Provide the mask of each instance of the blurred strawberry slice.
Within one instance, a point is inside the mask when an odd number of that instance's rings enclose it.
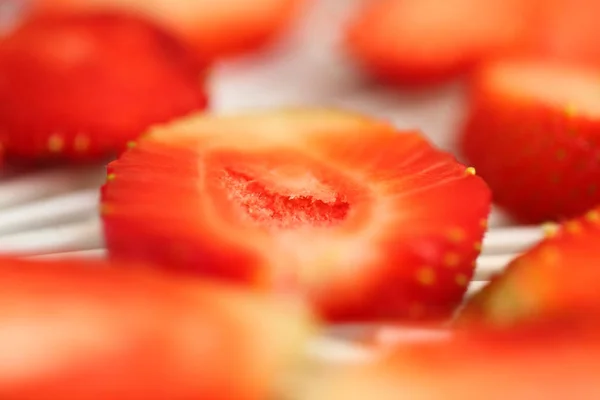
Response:
[[[170,36],[144,20],[117,14],[91,14],[74,16],[50,16],[29,20],[0,43],[0,142],[8,156],[29,159],[93,160],[123,149],[128,141],[134,139],[150,126],[204,108],[207,102],[201,76],[205,68],[186,47]]]
[[[597,21],[600,14],[600,0],[546,0],[539,8],[539,17],[530,27],[529,38],[530,42],[529,54],[540,58],[586,64],[596,67],[600,66],[600,26]]]
[[[600,90],[600,76],[596,70],[539,61],[510,60],[487,63],[480,68],[473,79],[468,118],[461,141],[463,154],[490,186],[498,205],[503,206],[522,222],[535,223],[573,217],[583,213],[600,202],[598,183],[600,176],[600,99],[597,95]]]
[[[349,367],[343,370],[321,375],[320,379],[306,384],[304,394],[294,397],[303,400],[482,400],[530,400],[534,398],[549,400],[577,399],[582,400],[597,400],[600,396],[599,382],[600,376],[600,329],[555,323],[508,332],[460,332],[447,340],[397,346],[391,355],[371,364]]]
[[[349,52],[365,70],[379,78],[394,83],[414,85],[436,83],[454,78],[468,71],[480,61],[517,45],[531,15],[533,0],[381,0],[377,1],[367,1],[348,26],[346,34],[346,46]]]
[[[37,12],[80,12],[104,10],[124,11],[148,17],[184,39],[193,47],[201,58],[207,61],[259,48],[267,44],[286,28],[298,13],[305,0],[137,0],[33,0]]]
[[[597,244],[600,240],[600,207],[590,211],[584,216],[566,222],[561,226],[549,231],[549,237],[511,262],[504,273],[496,277],[477,294],[470,299],[460,314],[459,324],[480,324],[503,327],[508,327],[542,319],[548,319],[568,317],[587,319],[600,312],[600,296],[596,282],[600,281],[600,269],[596,267],[600,261],[600,249]]]
[[[307,314],[296,306],[282,301],[204,281],[166,275],[139,265],[82,260],[32,261],[1,259],[0,267],[0,398],[15,400],[37,399],[84,400],[163,400],[186,399],[259,400],[271,397],[303,348],[310,324]]]

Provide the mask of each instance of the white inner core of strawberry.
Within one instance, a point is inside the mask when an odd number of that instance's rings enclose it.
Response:
[[[324,227],[336,225],[343,221],[346,217],[350,208],[349,202],[332,188],[321,182],[305,169],[301,172],[286,170],[271,170],[265,175],[261,172],[260,179],[249,174],[231,169],[224,169],[220,180],[230,199],[244,210],[244,214],[253,222],[269,228],[291,229],[309,227]]]

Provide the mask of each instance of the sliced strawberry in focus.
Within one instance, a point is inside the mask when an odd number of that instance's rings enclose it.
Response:
[[[26,159],[43,159],[92,160],[120,150],[150,126],[204,108],[207,100],[201,79],[203,67],[184,46],[164,32],[143,20],[127,16],[111,14],[92,14],[75,16],[51,16],[29,20],[0,43],[0,142],[8,156]]]
[[[326,110],[296,110],[233,116],[195,116],[153,130],[109,168],[109,180],[103,189],[103,215],[107,247],[113,257],[154,261],[167,268],[217,276],[255,286],[287,291],[301,290],[329,320],[354,320],[395,318],[430,319],[447,317],[460,301],[470,280],[490,207],[490,194],[484,182],[450,155],[437,150],[416,132],[397,132],[392,126],[358,115]]]
[[[481,60],[495,55],[518,44],[532,10],[532,0],[383,0],[367,2],[348,26],[346,34],[346,46],[348,51],[366,71],[384,80],[401,84],[431,84],[455,78],[470,70]]]
[[[295,356],[299,356],[310,325],[307,314],[295,305],[213,283],[174,277],[137,265],[78,260],[38,262],[4,259],[0,263],[0,393],[1,399],[122,400],[167,400],[182,399],[261,400],[272,396]]]
[[[470,110],[462,141],[462,149],[464,154],[490,186],[494,195],[494,200],[523,222],[535,223],[577,216],[600,203],[598,184],[600,177],[600,101],[600,76],[597,71],[530,61],[505,61],[488,64],[480,69],[473,82]]]
[[[150,18],[177,35],[191,46],[202,59],[211,60],[258,49],[271,42],[288,27],[297,15],[304,0],[174,0],[33,0],[34,10],[39,13],[53,12],[72,13],[105,10],[123,11],[136,14]]]
[[[600,378],[600,331],[587,328],[551,324],[507,332],[461,332],[443,341],[397,346],[392,355],[380,361],[365,365],[349,367],[343,370],[323,375],[308,385],[304,394],[295,398],[303,400],[482,400],[529,400],[533,398],[552,400],[576,399],[581,400],[594,400],[600,397],[598,382]]]
[[[511,262],[503,274],[496,277],[485,287],[468,301],[459,318],[459,324],[472,324],[476,323],[502,327],[543,319],[557,318],[564,316],[595,319],[600,312],[600,294],[597,284],[600,280],[600,249],[597,244],[600,240],[600,207],[589,212],[585,216],[566,222],[543,241]]]

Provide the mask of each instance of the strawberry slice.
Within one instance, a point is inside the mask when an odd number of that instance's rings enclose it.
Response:
[[[600,13],[600,2],[596,0],[546,0],[538,10],[539,16],[535,24],[530,27],[528,38],[531,42],[528,51],[537,57],[587,64],[597,67],[600,66],[600,26],[597,21],[597,17]]]
[[[211,60],[258,49],[270,43],[282,33],[295,18],[305,0],[174,0],[33,0],[34,11],[41,13],[51,12],[72,13],[105,10],[123,11],[140,15],[150,18],[177,35],[195,49],[197,53],[202,59]]]
[[[347,28],[346,45],[348,52],[369,72],[375,76],[393,83],[416,85],[438,83],[458,76],[468,71],[479,61],[517,45],[527,23],[533,1],[509,0],[383,0],[367,2]]]
[[[205,107],[206,98],[200,77],[203,67],[183,45],[151,24],[137,18],[112,14],[92,14],[76,16],[51,16],[29,20],[0,43],[0,142],[9,156],[27,159],[91,160],[119,150],[153,124],[163,122]]]
[[[295,305],[213,283],[173,277],[141,266],[80,260],[39,262],[4,259],[0,262],[0,393],[1,399],[122,400],[166,400],[181,399],[258,400],[270,398],[290,362],[307,336],[310,323],[305,312]]]
[[[577,67],[531,61],[512,61],[493,62],[482,67],[474,79],[470,110],[461,145],[464,154],[491,187],[495,201],[523,222],[534,223],[573,217],[583,213],[600,202],[600,193],[597,189],[600,170],[597,160],[600,153],[600,102],[595,99],[600,87],[600,78],[596,71]]]
[[[106,242],[112,256],[153,261],[168,268],[212,275],[265,289],[302,292],[326,318],[337,321],[395,318],[433,319],[447,317],[462,298],[472,274],[490,205],[490,194],[483,181],[449,155],[434,148],[416,132],[398,132],[390,125],[355,114],[323,110],[289,110],[233,116],[195,116],[155,129],[109,166],[109,180],[103,190],[103,213]]]
[[[470,400],[528,400],[534,398],[549,400],[560,400],[574,398],[581,400],[594,400],[600,397],[599,379],[600,331],[568,327],[556,323],[508,332],[473,332],[456,334],[448,340],[398,346],[392,355],[380,361],[364,365],[354,366],[326,375],[308,385],[304,395],[295,397],[301,400]]]
[[[503,274],[499,275],[468,301],[459,318],[459,323],[481,323],[487,325],[504,327],[539,319],[558,318],[564,315],[586,317],[600,311],[600,295],[596,284],[600,279],[600,270],[596,267],[600,259],[600,250],[597,245],[600,238],[600,208],[596,208],[582,217],[565,222],[560,228],[551,230],[550,236],[511,262]]]

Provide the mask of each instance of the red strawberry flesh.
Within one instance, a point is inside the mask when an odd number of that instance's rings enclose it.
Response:
[[[196,116],[154,130],[109,167],[109,180],[103,189],[103,217],[107,243],[111,256],[151,260],[168,268],[216,276],[262,288],[302,292],[326,318],[340,321],[388,318],[433,319],[448,317],[463,295],[470,280],[489,209],[489,192],[483,181],[449,155],[434,148],[416,132],[400,132],[386,123],[339,111],[299,110],[257,113],[238,116]]]

